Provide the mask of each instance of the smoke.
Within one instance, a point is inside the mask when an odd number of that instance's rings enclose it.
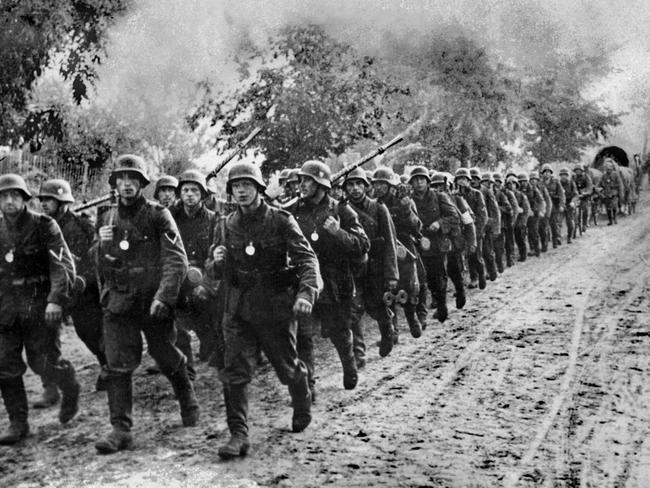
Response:
[[[225,0],[138,0],[126,17],[111,30],[107,60],[101,68],[96,103],[111,109],[126,123],[135,120],[157,121],[160,126],[180,123],[196,100],[198,81],[207,80],[218,87],[227,88],[237,85],[238,75],[233,60],[244,45],[264,46],[269,36],[288,25],[313,23],[323,25],[332,36],[351,44],[362,53],[380,57],[390,50],[394,39],[414,39],[434,33],[469,37],[485,48],[494,59],[523,70],[548,68],[578,59],[604,55],[617,70],[593,81],[587,93],[616,110],[632,111],[635,103],[647,99],[644,88],[650,78],[646,30],[650,22],[650,5],[642,0],[615,2],[608,0],[490,0],[482,3],[471,0],[360,0],[353,2],[345,0],[240,0],[236,2]],[[629,131],[633,124],[630,120],[625,129]]]

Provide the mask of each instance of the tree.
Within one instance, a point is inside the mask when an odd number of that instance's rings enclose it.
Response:
[[[22,140],[33,140],[38,147],[43,136],[61,137],[64,132],[64,120],[55,107],[31,112],[28,105],[29,94],[33,84],[47,67],[55,63],[65,79],[69,81],[74,100],[78,103],[87,96],[88,88],[95,76],[94,66],[101,61],[104,37],[107,28],[114,19],[127,8],[129,0],[4,0],[0,8],[0,58],[2,62],[0,73],[0,143],[16,146]]]
[[[398,94],[408,96],[408,90],[400,88],[378,74],[373,57],[359,56],[351,46],[331,39],[320,26],[286,27],[270,44],[270,50],[263,52],[253,51],[247,59],[241,61],[242,82],[245,86],[233,94],[223,93],[211,94],[211,85],[204,83],[205,95],[204,100],[188,120],[193,129],[207,117],[213,125],[219,124],[221,129],[221,143],[232,147],[232,141],[242,140],[254,127],[261,126],[263,131],[252,143],[265,157],[264,170],[268,172],[285,167],[295,167],[310,159],[339,155],[357,141],[365,139],[379,139],[384,136],[385,123],[400,116],[399,112],[387,112],[384,107],[390,97]],[[261,66],[251,75],[251,66]]]

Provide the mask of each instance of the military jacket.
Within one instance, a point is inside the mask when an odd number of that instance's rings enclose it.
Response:
[[[481,185],[480,190],[482,192],[486,206],[488,215],[488,219],[486,229],[494,233],[499,233],[501,228],[501,214],[498,201],[493,191],[485,185]]]
[[[549,218],[552,212],[553,208],[553,202],[551,198],[549,193],[544,184],[540,184],[536,187],[542,196],[544,201],[544,217]]]
[[[95,230],[93,225],[89,218],[84,215],[78,215],[68,210],[60,217],[57,220],[75,263],[76,274],[80,276],[85,280],[86,284],[96,283],[96,273],[91,251],[95,238]]]
[[[194,215],[188,215],[181,204],[171,208],[170,211],[175,221],[182,239],[186,254],[190,265],[203,268],[205,262],[208,257],[214,235],[217,218],[215,212],[208,209],[201,203],[200,208]]]
[[[75,277],[75,268],[73,260],[60,228],[56,221],[48,216],[25,209],[12,224],[0,211],[0,324],[11,324],[19,316],[30,316],[37,312],[41,315],[47,303],[54,303],[64,307],[69,302]],[[37,320],[44,320],[43,316],[39,316]]]
[[[558,178],[552,176],[547,180],[542,180],[543,185],[548,192],[551,200],[555,208],[559,209],[561,207],[565,206],[566,202],[566,198],[563,186]]]
[[[500,191],[504,194],[510,204],[511,212],[508,219],[502,219],[502,228],[505,228],[506,225],[514,225],[515,222],[520,213],[521,208],[518,202],[517,197],[513,191],[507,188],[503,187]],[[502,212],[502,217],[504,215]]]
[[[571,203],[575,205],[577,204],[578,194],[578,190],[577,186],[575,182],[571,177],[565,181],[564,180],[560,180],[562,186],[564,190],[566,204],[567,206]]]
[[[142,313],[148,310],[153,299],[160,301],[171,307],[176,303],[181,285],[187,272],[188,262],[184,246],[177,227],[168,209],[141,196],[132,206],[125,206],[119,201],[117,206],[104,207],[98,216],[97,229],[107,225],[114,225],[112,242],[96,242],[98,271],[102,286],[102,305],[113,313],[120,314],[133,312]]]
[[[600,187],[603,189],[603,197],[608,198],[620,197],[620,192],[621,182],[619,174],[615,171],[609,172],[611,173],[605,172],[603,174],[600,183]]]
[[[523,192],[526,196],[529,203],[532,214],[536,217],[540,216],[544,216],[546,212],[546,202],[542,193],[539,189],[535,187],[531,184],[528,184],[527,189]]]
[[[581,196],[590,196],[593,192],[593,183],[591,177],[588,173],[583,173],[581,176],[574,175],[574,180],[576,184],[578,191]]]
[[[461,194],[456,193],[451,196],[456,207],[460,215],[461,221],[461,227],[462,231],[456,239],[454,239],[454,248],[458,251],[467,251],[471,246],[475,247],[477,244],[476,231],[474,221],[474,216],[472,211],[468,204]],[[464,216],[471,216],[471,221],[467,218],[463,221]]]
[[[529,217],[533,215],[533,211],[529,202],[528,198],[525,193],[519,190],[516,190],[513,192],[517,200],[518,206],[523,210],[518,215],[514,223],[518,227],[522,227],[526,225]]]
[[[381,203],[385,204],[389,211],[394,225],[397,238],[406,246],[410,249],[412,244],[416,241],[420,239],[422,230],[422,223],[417,213],[417,209],[412,199],[408,197],[408,203],[404,204],[394,195],[388,195],[383,199],[378,199]]]
[[[461,188],[461,194],[471,209],[474,215],[475,230],[477,237],[482,237],[485,232],[485,229],[488,222],[488,213],[483,193],[479,190],[468,186]]]
[[[418,213],[423,225],[423,236],[430,240],[431,244],[429,249],[422,249],[422,256],[430,256],[436,254],[449,252],[452,248],[451,238],[450,234],[460,232],[460,219],[457,209],[449,196],[429,188],[421,195],[414,193],[413,197]],[[429,228],[436,221],[440,226],[439,230],[434,231]]]

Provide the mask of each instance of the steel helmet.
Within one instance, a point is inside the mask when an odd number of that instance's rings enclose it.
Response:
[[[509,170],[506,175],[506,179],[510,178],[511,177],[517,178],[517,175],[515,171],[513,170]]]
[[[0,192],[8,190],[17,190],[23,193],[24,198],[27,200],[31,199],[32,197],[31,193],[30,193],[24,180],[20,175],[9,173],[0,176]]]
[[[453,183],[454,177],[451,173],[447,172],[442,172],[440,173],[444,175],[446,182],[446,183],[451,185]]]
[[[521,182],[527,182],[529,181],[529,177],[527,173],[523,172],[517,176],[518,181]]]
[[[582,164],[579,163],[575,165],[573,169],[574,173],[576,171],[584,171],[584,168]]]
[[[429,174],[429,170],[424,166],[420,165],[412,168],[409,177],[409,183],[411,182],[414,177],[422,177],[426,178],[429,183],[431,182],[431,178]]]
[[[553,169],[551,165],[548,163],[546,163],[542,165],[540,172],[542,174],[546,171],[551,171],[549,172],[553,173]]]
[[[145,172],[145,162],[143,158],[139,156],[131,154],[125,154],[117,157],[114,168],[109,177],[109,183],[112,187],[116,185],[117,174],[125,172],[135,174],[140,179],[142,188],[143,187],[147,186],[150,182]]]
[[[288,180],[289,176],[291,170],[288,168],[284,168],[286,169],[282,169],[279,175],[278,179],[280,183],[281,185],[283,181],[285,182]]]
[[[515,183],[519,188],[520,184],[520,183],[518,179],[515,175],[508,175],[508,177],[506,179],[506,183]]]
[[[494,172],[492,175],[493,180],[496,182],[503,183],[503,177],[501,173],[499,172]]]
[[[361,168],[357,167],[347,174],[343,182],[344,186],[348,181],[355,180],[361,180],[366,186],[370,186],[370,183],[368,179],[365,171]]]
[[[316,183],[329,189],[332,187],[330,179],[331,179],[331,170],[329,166],[323,162],[316,160],[311,160],[304,163],[296,175],[311,177]]]
[[[537,171],[532,171],[529,176],[529,180],[539,180],[539,175]]]
[[[469,169],[470,178],[472,179],[477,178],[475,179],[480,179],[481,177],[481,173],[479,168],[477,167],[473,167]]]
[[[469,169],[465,168],[458,168],[455,173],[455,180],[459,178],[467,178],[469,181],[471,178],[471,174]]]
[[[493,178],[492,177],[492,173],[488,172],[484,172],[481,176],[481,182],[487,181],[488,182],[494,182]]]
[[[291,169],[288,174],[287,183],[298,183],[299,181],[299,175],[300,169],[295,168],[297,169]]]
[[[170,175],[163,175],[156,182],[154,194],[154,198],[158,198],[158,193],[161,188],[168,187],[173,189],[176,191],[178,188],[179,184],[178,180],[174,177]]]
[[[70,184],[66,181],[62,179],[52,179],[44,182],[41,187],[38,198],[44,198],[49,197],[63,203],[75,203]]]
[[[187,170],[179,176],[178,183],[178,188],[179,192],[184,183],[193,183],[198,185],[202,192],[203,199],[208,195],[208,193],[205,178],[201,172],[197,170]]]
[[[566,167],[564,167],[560,169],[559,174],[561,176],[569,176],[570,173],[568,168]]]
[[[447,183],[446,178],[444,173],[440,172],[436,172],[431,179],[431,183],[432,185],[439,184],[445,184]]]
[[[259,189],[264,190],[266,189],[266,185],[263,179],[260,169],[255,164],[248,162],[237,162],[231,166],[228,172],[227,183],[227,193],[232,193],[232,183],[235,181],[245,179],[251,180],[257,184]]]
[[[370,184],[373,180],[372,175],[372,171],[368,170],[365,171],[366,178]]]
[[[397,184],[397,176],[390,167],[380,167],[375,170],[372,176],[372,182],[383,182],[393,186]]]

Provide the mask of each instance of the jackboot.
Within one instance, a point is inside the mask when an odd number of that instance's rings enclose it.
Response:
[[[107,380],[107,393],[109,405],[110,421],[113,428],[112,432],[104,439],[97,442],[95,446],[99,454],[112,454],[119,451],[132,448],[133,440],[130,432],[132,425],[131,410],[132,412],[132,382],[130,374],[109,373]]]
[[[75,370],[71,363],[66,361],[64,367],[58,370],[56,374],[57,384],[62,393],[62,397],[59,414],[59,421],[63,424],[67,423],[75,417],[78,412],[79,407],[80,385],[76,379]]]
[[[460,286],[462,287],[457,288],[456,293],[455,300],[457,310],[458,309],[462,309],[466,303],[466,297],[464,287]]]
[[[188,427],[196,426],[200,416],[200,410],[196,398],[193,385],[189,377],[187,369],[183,364],[178,370],[170,375],[169,378],[176,397],[180,405],[181,415],[183,426]]]
[[[446,294],[443,290],[443,292],[437,294],[438,306],[437,310],[434,314],[434,318],[436,318],[439,322],[443,323],[447,319],[448,315],[448,311],[446,301]]]
[[[379,353],[381,357],[385,357],[391,353],[394,344],[393,339],[392,321],[388,316],[379,320],[378,321],[379,328],[381,337],[379,348]]]
[[[196,377],[196,371],[194,365],[194,360],[193,353],[191,345],[191,336],[189,332],[181,327],[178,327],[177,332],[176,347],[182,352],[186,359],[185,363],[185,367],[189,376],[190,380],[194,381]]]
[[[228,428],[231,436],[227,443],[222,446],[218,449],[218,454],[223,460],[246,455],[250,446],[248,438],[248,430],[247,419],[248,407],[247,384],[228,385],[224,384],[223,389],[226,411]]]
[[[343,370],[343,384],[345,389],[350,390],[354,389],[358,382],[358,369],[363,367],[365,364],[365,357],[355,357],[354,353],[353,353],[351,340],[345,340],[342,338],[336,338],[332,337],[332,342],[339,356]]]
[[[412,337],[417,338],[421,337],[422,333],[422,328],[420,323],[416,315],[415,310],[415,306],[412,304],[407,304],[404,308],[405,315]]]
[[[14,378],[0,380],[0,388],[10,423],[6,431],[0,435],[0,445],[14,445],[27,436],[29,432],[28,417],[28,406],[26,393],[22,376]]]
[[[43,391],[42,395],[40,399],[33,403],[33,408],[38,409],[43,409],[48,408],[56,404],[60,399],[60,395],[57,387],[55,383],[43,381]]]
[[[293,408],[292,427],[292,431],[296,433],[304,431],[311,422],[312,418],[311,413],[311,396],[306,377],[303,377],[296,383],[289,385],[289,392],[291,396]]]

